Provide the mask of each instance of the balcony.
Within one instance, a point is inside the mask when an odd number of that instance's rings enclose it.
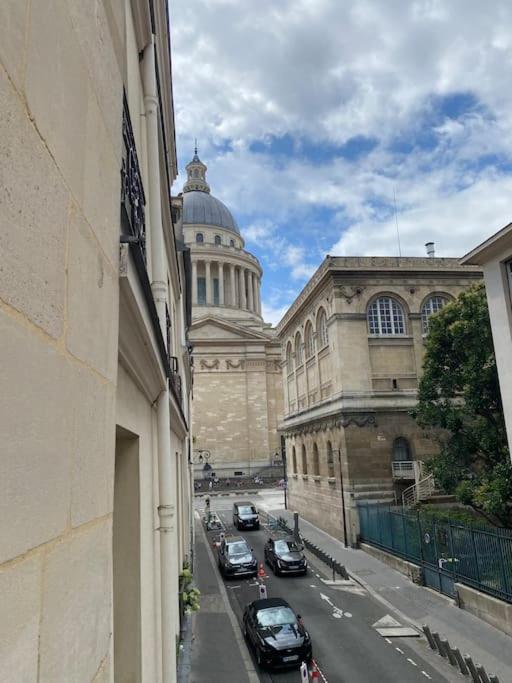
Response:
[[[409,460],[410,461],[392,461],[392,476],[394,480],[406,480],[417,481],[422,476],[422,462]]]

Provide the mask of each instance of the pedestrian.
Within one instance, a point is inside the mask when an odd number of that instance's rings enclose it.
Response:
[[[209,490],[211,491],[213,487],[213,480],[210,480],[209,485]]]
[[[230,484],[230,480],[231,479],[227,478],[226,483],[226,487],[228,487],[229,489]]]

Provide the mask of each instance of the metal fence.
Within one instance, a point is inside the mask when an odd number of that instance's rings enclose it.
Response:
[[[443,577],[475,588],[512,603],[512,530],[476,525],[466,525],[454,520],[440,520],[421,515],[419,511],[408,510],[401,507],[384,504],[359,504],[359,511],[361,540],[369,543],[438,573],[441,585]]]

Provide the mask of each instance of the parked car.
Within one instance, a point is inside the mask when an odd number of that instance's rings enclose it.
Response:
[[[253,503],[246,501],[244,502],[235,502],[233,506],[233,525],[238,529],[259,529],[260,523],[257,510]]]
[[[272,668],[298,666],[304,661],[309,662],[312,657],[312,645],[310,637],[302,622],[302,618],[294,612],[286,600],[279,598],[268,598],[251,602],[245,609],[243,617],[243,632],[248,642],[253,649],[259,666]]]
[[[220,544],[218,548],[218,565],[221,572],[225,577],[238,576],[256,576],[258,567],[257,561],[252,549],[244,538],[231,536],[224,539]]]
[[[274,538],[270,537],[266,543],[264,549],[265,560],[271,567],[275,575],[286,574],[307,574],[307,561],[303,551],[303,547],[293,537],[279,538]]]

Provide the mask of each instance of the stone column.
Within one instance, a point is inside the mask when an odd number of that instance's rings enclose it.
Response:
[[[206,304],[211,306],[212,302],[212,295],[211,278],[210,261],[205,261],[205,269],[206,291]]]
[[[192,301],[193,305],[197,305],[197,265],[198,265],[196,260],[192,261]]]
[[[247,309],[246,295],[245,286],[245,269],[240,266],[239,273],[239,278],[240,300],[240,309]]]
[[[253,280],[253,275],[252,271],[248,270],[247,275],[248,305],[248,309],[252,312],[254,311]]]
[[[257,294],[256,298],[257,302],[257,311],[260,316],[261,314],[261,291],[260,289],[261,285],[261,281],[259,277],[256,280],[256,288]]]
[[[253,290],[254,312],[259,313],[258,298],[258,290],[257,286],[258,280],[258,276],[255,274],[253,274],[252,282],[253,286]]]
[[[231,304],[232,306],[236,306],[236,289],[235,270],[235,266],[232,264],[230,264],[230,278],[231,300]]]
[[[224,305],[224,264],[220,262],[218,264],[218,270],[219,290],[219,305]]]

